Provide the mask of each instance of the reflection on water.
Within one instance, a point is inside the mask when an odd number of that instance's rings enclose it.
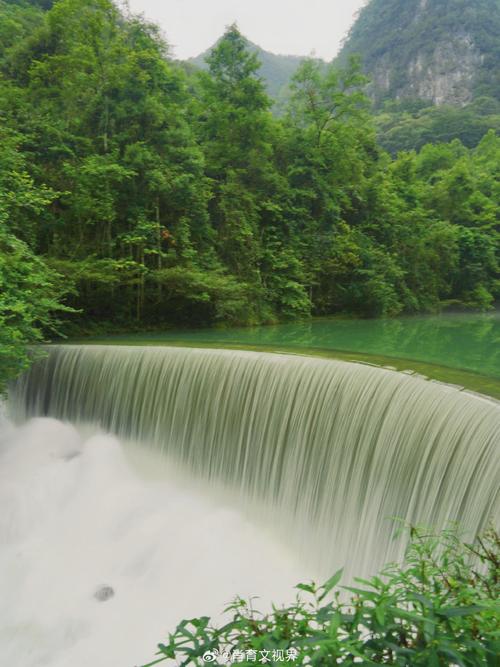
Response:
[[[500,311],[489,314],[449,314],[382,320],[355,320],[321,319],[304,322],[251,328],[219,329],[142,334],[135,336],[114,337],[111,341],[175,342],[276,347],[333,350],[371,354],[436,364],[470,371],[496,378],[500,378]]]

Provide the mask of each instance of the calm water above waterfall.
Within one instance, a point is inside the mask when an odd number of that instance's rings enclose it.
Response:
[[[253,328],[223,329],[157,333],[109,337],[106,342],[141,342],[145,344],[181,342],[192,344],[244,345],[305,350],[334,350],[380,355],[388,358],[421,361],[470,371],[494,378],[500,378],[500,312],[480,314],[449,314],[381,320],[318,319],[306,322]]]

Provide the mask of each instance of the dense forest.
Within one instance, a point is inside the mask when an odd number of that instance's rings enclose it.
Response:
[[[230,27],[208,59],[208,71],[193,71],[173,61],[158,29],[140,18],[123,13],[109,0],[60,0],[56,2],[0,1],[0,341],[2,370],[12,374],[26,361],[18,343],[39,338],[41,329],[77,332],[186,325],[249,324],[342,313],[368,317],[435,311],[448,306],[488,309],[498,297],[498,224],[500,216],[500,138],[490,130],[472,150],[459,142],[428,144],[393,157],[379,146],[359,62],[354,57],[341,69],[306,60],[295,73],[286,110],[279,118],[271,113],[272,104],[259,73],[259,61],[235,26]]]
[[[480,98],[462,107],[447,105],[437,107],[418,100],[392,101],[386,102],[383,109],[379,110],[374,118],[379,145],[395,156],[399,151],[420,150],[426,143],[447,143],[457,139],[467,148],[475,148],[490,129],[500,135],[500,102],[490,98]]]

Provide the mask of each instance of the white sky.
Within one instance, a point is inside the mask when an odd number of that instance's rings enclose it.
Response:
[[[149,19],[160,25],[177,58],[184,59],[197,55],[211,46],[222,34],[226,26],[236,21],[241,31],[246,37],[266,50],[279,54],[308,55],[313,54],[330,61],[337,52],[341,41],[352,24],[355,13],[365,4],[365,0],[129,0],[130,9],[135,13],[142,13]]]

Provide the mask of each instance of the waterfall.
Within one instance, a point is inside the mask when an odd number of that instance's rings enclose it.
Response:
[[[154,347],[98,346],[56,346],[11,388],[10,401],[16,417],[49,416],[76,423],[91,423],[127,439],[157,448],[182,469],[234,494],[234,501],[259,514],[268,525],[327,574],[342,566],[361,577],[401,554],[402,542],[394,539],[394,518],[440,527],[457,520],[472,536],[498,516],[500,465],[500,404],[408,374],[359,364],[297,356],[236,351]]]

